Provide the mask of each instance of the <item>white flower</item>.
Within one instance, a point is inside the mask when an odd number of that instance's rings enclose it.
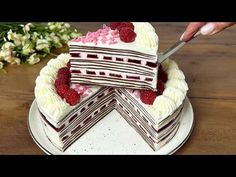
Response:
[[[59,48],[63,46],[60,42],[60,38],[58,36],[57,37],[55,33],[51,33],[49,39],[53,46],[57,47],[58,48]]]
[[[60,35],[61,40],[65,42],[67,42],[70,38],[70,36],[66,34],[62,34],[64,35]]]
[[[46,39],[38,39],[36,43],[36,49],[40,51],[45,51],[43,52],[49,53],[50,51],[49,46],[50,48],[49,43]]]
[[[8,40],[12,40],[15,44],[17,46],[21,45],[21,41],[22,35],[21,34],[17,34],[14,32],[13,34],[12,30],[8,30],[10,31],[7,33],[7,36]]]
[[[65,23],[64,25],[66,28],[70,28],[70,24],[69,23]]]
[[[61,29],[63,24],[63,22],[56,22],[55,25],[57,29]]]
[[[46,35],[45,38],[49,43],[50,41],[51,43],[52,39],[50,35]]]
[[[64,33],[65,31],[65,29],[62,29],[58,32],[60,33]]]
[[[32,48],[34,47],[32,43],[28,40],[25,42],[24,42],[22,50],[22,54],[25,55],[29,55],[29,54],[34,52],[35,50]]]
[[[39,62],[40,60],[40,59],[36,53],[32,54],[29,58],[28,60],[27,58],[28,63],[32,65],[33,65]]]
[[[52,25],[56,22],[48,22],[48,26]]]
[[[4,62],[0,62],[0,69],[2,69],[4,64],[2,63]]]
[[[49,28],[51,30],[53,30],[57,27],[54,25],[50,25]]]
[[[22,61],[18,58],[13,56],[9,56],[9,57],[4,58],[4,60],[11,64],[15,64],[20,65],[20,61]]]
[[[29,23],[27,24],[23,27],[23,31],[26,33],[28,33],[30,31],[30,27],[34,25],[31,23]]]
[[[37,43],[36,42],[38,39],[40,35],[38,34],[40,33],[35,32],[34,31],[32,35],[31,33],[31,38],[33,43]]]
[[[7,42],[3,44],[1,48],[3,50],[7,50],[14,49],[15,45],[11,42]]]
[[[8,58],[12,56],[12,54],[11,50],[1,50],[0,53],[0,60],[5,60],[5,58]]]
[[[82,34],[81,33],[73,32],[70,34],[71,38],[76,38],[81,36]]]

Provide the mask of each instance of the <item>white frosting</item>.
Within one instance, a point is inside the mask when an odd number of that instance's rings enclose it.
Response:
[[[162,63],[162,67],[164,71],[167,71],[167,69],[178,69],[178,66],[175,61],[168,59],[167,59]]]
[[[184,93],[186,93],[187,89],[188,91],[188,86],[185,80],[177,79],[171,79],[167,81],[165,85],[166,85],[167,89],[169,87],[173,87],[180,90]]]
[[[134,28],[135,34],[136,32],[136,37],[135,41],[139,44],[143,46],[144,46],[155,49],[157,52],[158,48],[158,42],[159,40],[154,28],[150,23],[146,22],[133,22]]]
[[[41,75],[37,77],[35,83],[38,84],[53,84],[55,79],[51,76],[47,75]]]
[[[50,76],[54,78],[56,77],[57,73],[57,69],[51,66],[45,66],[45,67],[41,69],[40,74],[41,75],[45,75]]]
[[[52,59],[48,62],[48,66],[55,68],[57,70],[61,68],[66,66],[63,61],[61,61],[58,59]]]
[[[169,69],[168,72],[168,78],[169,80],[176,79],[185,80],[185,77],[183,73],[180,69],[172,68],[174,69]]]
[[[169,87],[165,89],[163,93],[164,96],[168,97],[174,101],[177,107],[179,107],[182,103],[185,97],[185,95],[181,90],[171,87]]]
[[[122,41],[119,38],[117,41],[118,43],[110,45],[108,44],[104,44],[100,41],[99,40],[96,46],[109,48],[120,49],[126,49],[145,53],[153,55],[157,55],[158,45],[158,37],[155,31],[155,30],[150,23],[146,22],[147,23],[131,22],[133,23],[135,28],[134,31],[136,32],[136,36],[135,41],[130,43],[126,43]],[[95,46],[95,44],[91,42],[84,43],[80,42],[75,42],[71,41],[70,40],[69,45],[79,45],[77,44],[84,46]]]
[[[166,117],[172,114],[177,107],[174,101],[168,97],[167,97],[163,95],[159,96],[155,99],[155,100],[153,104],[153,106],[155,110],[155,112],[159,112],[161,115],[161,117]]]

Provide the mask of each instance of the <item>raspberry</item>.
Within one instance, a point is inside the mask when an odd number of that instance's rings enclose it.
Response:
[[[140,93],[140,98],[143,103],[150,105],[152,105],[156,97],[157,97],[156,92],[154,92],[150,90],[141,90]]]
[[[67,91],[64,96],[65,99],[67,103],[71,105],[72,106],[76,105],[80,100],[80,95],[78,94],[79,93],[74,90],[74,89],[71,89],[67,90]]]
[[[69,68],[71,68],[71,64],[69,60],[68,62],[67,64],[67,68],[71,69]]]
[[[59,79],[65,79],[69,80],[70,78],[70,76],[61,74],[58,74],[57,77]]]
[[[119,33],[120,34],[120,38],[122,41],[127,43],[132,42],[135,40],[136,34],[132,29],[125,27],[126,28],[122,28]]]
[[[110,28],[113,30],[117,29],[117,27],[122,23],[120,22],[111,22],[110,24]]]
[[[69,87],[69,78],[57,78],[55,81],[55,85],[56,89],[59,85],[68,85]]]
[[[128,28],[134,31],[134,25],[130,22],[123,22],[118,26],[117,27],[118,31],[122,30],[124,28]]]
[[[158,79],[162,80],[165,84],[166,83],[168,79],[168,77],[166,73],[163,69],[161,65],[159,67],[158,75]]]
[[[165,86],[162,80],[158,79],[157,88],[156,96],[157,94],[157,96],[162,95],[163,92],[165,88]]]
[[[70,72],[69,68],[65,67],[61,68],[58,70],[58,76],[60,74],[70,76]]]
[[[64,98],[66,92],[70,89],[68,85],[59,85],[57,88],[57,92],[60,97],[63,98]]]

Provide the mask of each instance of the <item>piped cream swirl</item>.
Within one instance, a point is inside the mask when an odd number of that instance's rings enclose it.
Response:
[[[135,41],[139,44],[146,47],[153,48],[157,50],[158,50],[158,43],[159,39],[156,33],[154,28],[150,23],[146,22],[133,22],[134,28],[135,34],[136,32],[136,37]]]

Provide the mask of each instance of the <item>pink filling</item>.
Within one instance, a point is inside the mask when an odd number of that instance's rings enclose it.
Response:
[[[112,29],[104,24],[103,27],[95,32],[89,32],[84,36],[78,37],[80,38],[76,38],[70,41],[75,42],[82,42],[83,44],[88,43],[92,43],[96,45],[97,45],[98,42],[102,42],[100,43],[105,44],[111,45],[115,44],[119,41],[116,40],[119,39],[119,34],[118,30],[110,30]]]

